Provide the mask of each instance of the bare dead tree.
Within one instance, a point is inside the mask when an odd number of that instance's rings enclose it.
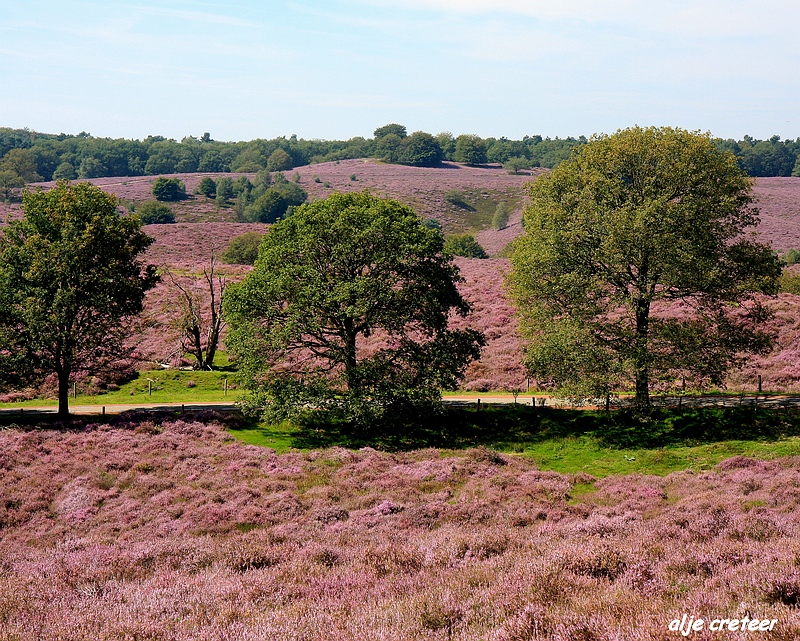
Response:
[[[195,369],[211,370],[220,339],[221,332],[225,324],[222,312],[222,297],[227,284],[226,277],[216,272],[217,258],[212,254],[210,267],[203,267],[202,276],[194,276],[190,283],[182,283],[171,271],[167,272],[172,283],[181,295],[181,311],[175,323],[180,333],[181,347],[184,353],[192,354],[196,360]]]

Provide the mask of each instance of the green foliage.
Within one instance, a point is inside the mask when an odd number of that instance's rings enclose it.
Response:
[[[401,140],[399,151],[399,162],[411,165],[425,167],[434,167],[440,165],[443,157],[441,148],[436,140],[429,133],[418,131]]]
[[[468,362],[478,356],[483,340],[479,332],[448,330],[449,313],[467,314],[469,307],[457,291],[458,271],[442,253],[442,235],[426,228],[412,210],[402,204],[363,193],[337,194],[297,208],[292,216],[278,222],[263,240],[255,268],[242,283],[228,287],[224,310],[231,328],[225,343],[235,355],[244,381],[252,392],[251,404],[275,417],[297,414],[313,406],[360,425],[406,415],[415,408],[434,404],[441,388],[456,388]],[[379,331],[387,333],[391,345],[369,355],[362,352],[362,340]]]
[[[24,179],[13,171],[7,170],[0,170],[0,196],[5,200],[11,199],[13,190],[24,186],[25,183]]]
[[[505,161],[503,165],[504,169],[516,175],[522,170],[531,168],[531,162],[527,158],[518,156],[516,157],[512,157]]]
[[[263,170],[266,165],[264,157],[258,149],[251,148],[243,151],[230,163],[230,168],[232,172],[257,172]]]
[[[278,174],[272,189],[278,193],[285,201],[288,207],[296,207],[306,202],[308,196],[307,192],[298,185],[287,181],[281,174]]]
[[[226,176],[225,176],[219,178],[216,182],[216,193],[215,197],[218,205],[222,206],[226,204],[228,200],[234,196],[234,188],[232,179]]]
[[[25,183],[42,181],[43,177],[39,173],[33,152],[29,149],[16,148],[9,151],[5,155],[0,162],[0,171],[4,171],[11,172],[21,177]]]
[[[531,185],[531,203],[524,213],[526,234],[514,244],[511,285],[527,344],[527,363],[532,375],[572,395],[601,397],[633,381],[640,411],[649,409],[649,391],[652,380],[681,378],[717,384],[744,353],[763,352],[771,343],[760,327],[767,314],[753,297],[755,291],[775,293],[781,268],[771,249],[746,237],[744,232],[756,224],[758,215],[751,208],[750,181],[731,155],[720,151],[709,137],[678,129],[637,127],[595,138],[570,159]],[[667,318],[651,312],[655,303],[674,298],[692,302],[684,318]]]
[[[375,129],[374,134],[374,138],[378,140],[388,135],[394,135],[401,139],[407,137],[407,131],[405,126],[395,123],[391,123]]]
[[[24,219],[10,223],[0,244],[0,281],[8,288],[6,313],[14,317],[16,351],[30,355],[30,362],[36,363],[42,373],[56,372],[59,386],[59,415],[68,414],[68,387],[71,374],[78,369],[95,371],[123,353],[126,322],[142,310],[145,292],[154,286],[157,279],[153,266],[143,267],[138,257],[154,241],[141,231],[141,221],[135,216],[120,217],[116,198],[87,183],[71,184],[61,181],[49,192],[37,191],[23,194]]]
[[[214,198],[216,195],[216,182],[210,177],[204,177],[200,182],[196,192],[208,198]]]
[[[267,169],[272,172],[277,171],[283,171],[292,169],[294,165],[292,158],[285,150],[278,148],[269,156],[267,163]]]
[[[357,178],[356,174],[351,174],[350,176],[350,180],[353,181],[357,181]]]
[[[168,205],[154,200],[144,202],[140,205],[137,212],[139,217],[144,225],[159,224],[168,224],[175,223],[175,218],[172,210]]]
[[[795,264],[800,263],[800,251],[793,249],[788,249],[785,253],[781,255],[781,261],[786,265],[791,265]]]
[[[791,174],[791,176],[796,177],[800,177],[800,155],[798,155],[798,156]]]
[[[272,176],[270,172],[266,170],[261,170],[254,175],[253,184],[254,188],[260,188],[258,187],[268,188],[272,183]]]
[[[474,211],[474,207],[468,203],[466,194],[459,190],[451,190],[446,192],[444,196],[445,201],[457,207],[470,211]]]
[[[247,200],[254,186],[247,176],[240,176],[233,184],[233,193],[238,198],[244,196],[244,199]]]
[[[154,182],[152,189],[152,193],[155,198],[160,201],[172,202],[181,200],[186,197],[186,190],[183,182],[176,178],[158,177]]]
[[[800,274],[783,268],[779,281],[779,291],[782,293],[789,293],[797,295],[800,295]]]
[[[496,230],[500,230],[504,229],[508,226],[509,218],[509,212],[507,206],[501,201],[496,207],[492,222],[492,227]]]
[[[443,159],[452,160],[455,152],[455,139],[450,131],[444,131],[436,135],[435,138],[442,151]]]
[[[77,179],[78,175],[73,165],[70,162],[66,161],[59,164],[52,176],[54,180],[72,180]]]
[[[475,239],[473,235],[469,234],[456,234],[450,236],[445,240],[444,251],[450,255],[470,258],[487,259],[488,255],[483,248]]]
[[[258,255],[258,250],[264,234],[256,232],[248,232],[232,239],[221,257],[224,263],[231,264],[253,265]]]
[[[400,152],[402,140],[398,135],[390,133],[379,138],[376,145],[376,156],[383,161],[389,163],[397,163],[400,159]]]
[[[433,218],[431,219],[427,219],[423,221],[423,224],[426,228],[441,231],[442,227],[440,221],[437,219]]]
[[[487,163],[487,152],[485,143],[478,135],[459,135],[455,142],[454,161],[469,165],[477,165]]]
[[[270,224],[274,223],[284,216],[289,204],[277,189],[270,188],[255,200],[251,205],[247,206],[244,212],[244,220],[250,222],[257,222]]]

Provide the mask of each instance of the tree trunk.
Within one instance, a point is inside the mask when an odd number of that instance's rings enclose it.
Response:
[[[634,367],[635,371],[635,398],[634,403],[636,412],[642,414],[648,414],[651,408],[649,393],[649,324],[650,300],[646,298],[638,298],[635,303],[636,318]]]
[[[345,372],[349,393],[357,395],[360,391],[360,384],[357,373],[356,342],[356,333],[349,327],[345,327]]]
[[[58,382],[58,414],[59,418],[65,418],[69,416],[69,380],[71,371],[71,367],[60,365],[57,370]]]

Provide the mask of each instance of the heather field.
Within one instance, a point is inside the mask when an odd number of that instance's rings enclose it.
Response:
[[[773,632],[693,632],[693,639],[796,639],[800,634],[797,606],[800,593],[800,457],[761,461],[739,455],[707,471],[688,470],[661,476],[636,475],[596,478],[584,473],[563,474],[538,470],[531,458],[478,448],[460,451],[428,449],[397,453],[335,448],[282,453],[234,442],[219,417],[211,414],[194,418],[123,416],[112,424],[0,431],[0,639],[51,641],[182,640],[391,640],[430,639],[612,641],[680,639],[668,625],[685,614],[705,619],[775,619]]]

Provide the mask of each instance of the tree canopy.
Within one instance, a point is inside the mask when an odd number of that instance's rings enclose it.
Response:
[[[186,189],[184,183],[177,178],[158,177],[153,183],[152,194],[157,200],[171,202],[181,200],[186,197]]]
[[[50,191],[25,192],[23,196],[23,219],[11,222],[0,241],[0,281],[5,287],[7,325],[13,328],[15,349],[28,354],[43,373],[56,373],[58,378],[60,416],[68,414],[69,377],[77,369],[93,371],[121,354],[125,322],[141,311],[146,291],[155,285],[157,279],[153,266],[142,266],[138,256],[154,241],[141,231],[141,221],[135,216],[120,217],[116,198],[87,183],[72,184],[60,182]]]
[[[578,395],[605,395],[633,382],[638,408],[647,410],[651,385],[684,377],[703,382],[722,383],[725,372],[746,353],[764,350],[770,339],[759,327],[765,312],[753,296],[755,292],[775,293],[781,265],[768,246],[755,242],[744,233],[757,223],[757,213],[751,206],[751,182],[732,154],[721,151],[709,136],[673,128],[635,128],[596,138],[568,160],[530,186],[531,201],[524,215],[525,235],[514,245],[511,284],[521,318],[521,327],[528,342],[527,360],[532,376]]]
[[[257,406],[267,406],[272,417],[286,416],[310,406],[342,412],[351,420],[397,410],[400,406],[437,399],[441,389],[455,388],[470,360],[478,357],[483,338],[479,332],[449,330],[449,313],[467,314],[469,307],[457,291],[458,270],[442,252],[444,242],[440,232],[426,228],[413,210],[397,202],[363,193],[337,194],[297,208],[293,215],[276,223],[262,241],[255,268],[242,283],[229,286],[223,306],[231,328],[225,343],[236,359]]]

